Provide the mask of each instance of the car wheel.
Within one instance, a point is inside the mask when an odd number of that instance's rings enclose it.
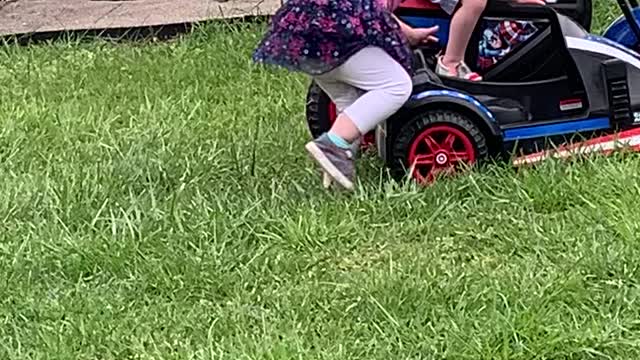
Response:
[[[407,176],[421,184],[427,184],[433,182],[438,176],[455,174],[468,167],[475,164],[478,160],[486,157],[489,153],[486,138],[482,132],[468,117],[453,111],[430,110],[415,117],[401,128],[394,142],[392,150],[391,169],[394,178],[399,179]]]

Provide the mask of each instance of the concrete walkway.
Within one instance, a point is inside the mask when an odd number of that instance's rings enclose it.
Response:
[[[219,18],[272,15],[280,5],[280,0],[126,0],[122,1],[104,0],[0,0],[0,36],[48,32],[143,27],[197,22]]]

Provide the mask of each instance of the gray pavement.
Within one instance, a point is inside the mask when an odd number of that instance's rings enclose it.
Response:
[[[73,30],[88,30],[136,27],[198,22],[219,18],[229,18],[272,15],[280,5],[280,0],[126,0],[122,1],[104,0],[0,0],[0,35],[25,34]]]

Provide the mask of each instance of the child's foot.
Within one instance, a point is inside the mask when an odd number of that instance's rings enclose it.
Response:
[[[323,183],[323,188],[328,189],[332,186],[334,181],[328,173],[324,171],[322,171],[322,175],[323,175],[322,179]],[[361,139],[359,139],[353,142],[351,149],[352,149],[352,154],[354,159],[357,159],[360,152],[360,147]]]
[[[317,139],[308,143],[305,147],[312,157],[323,170],[323,184],[326,187],[329,182],[329,178],[348,190],[353,190],[354,186],[353,183],[355,179],[355,167],[353,153],[351,149],[344,149],[337,146],[328,138],[327,134],[324,134]]]
[[[471,81],[481,81],[482,77],[478,74],[474,72],[472,72],[469,68],[464,62],[460,62],[457,66],[453,67],[456,71],[452,71],[452,67],[446,66],[443,62],[443,56],[439,56],[437,62],[436,73],[443,76],[459,78],[465,79]]]

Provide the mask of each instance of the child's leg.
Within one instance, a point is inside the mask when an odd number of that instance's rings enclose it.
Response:
[[[356,134],[358,130],[354,127],[353,123],[343,121],[344,116],[342,116],[344,110],[350,106],[364,94],[364,91],[342,81],[336,71],[334,72],[314,79],[317,84],[326,93],[336,106],[337,114],[337,118],[333,126],[334,132],[337,128],[339,133],[344,134]],[[351,136],[345,136],[345,142],[350,143],[354,141]],[[358,136],[354,135],[353,135],[357,141]]]
[[[307,149],[329,175],[344,187],[349,189],[353,187],[353,180],[355,175],[352,155],[350,149],[352,143],[362,135],[372,130],[380,123],[397,111],[408,99],[412,90],[412,80],[403,67],[383,50],[375,47],[367,47],[354,55],[341,66],[330,73],[317,78],[319,85],[329,88],[328,84],[339,82],[348,88],[359,89],[363,94],[355,99],[344,95],[345,102],[341,101],[340,96],[332,97],[337,106],[344,108],[331,129],[326,135],[307,145]]]
[[[413,88],[412,80],[403,67],[382,49],[375,47],[367,47],[356,54],[336,70],[335,78],[346,85],[359,90],[360,96],[349,98],[354,100],[337,106],[344,105],[344,109],[338,117],[330,132],[341,138],[346,142],[350,143],[372,130],[380,123],[397,111],[408,99]]]
[[[338,80],[331,78],[331,76],[326,76],[321,79],[317,78],[314,79],[318,86],[326,93],[336,106],[337,113],[339,118],[341,113],[358,99],[363,93],[363,91]],[[329,188],[333,181],[332,177],[326,172],[323,172],[323,185],[325,188]],[[358,152],[359,145],[359,141],[354,141],[351,148],[355,158],[355,153]]]
[[[479,19],[487,4],[487,0],[462,0],[461,6],[453,15],[450,27],[449,38],[445,54],[442,59],[442,64],[448,69],[451,74],[458,74],[458,66],[464,61],[466,49],[468,46],[472,33],[476,26]]]

